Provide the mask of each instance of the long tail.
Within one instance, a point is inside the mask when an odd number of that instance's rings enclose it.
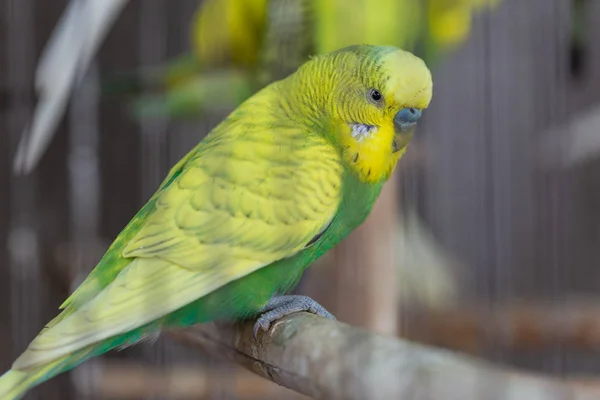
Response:
[[[29,388],[33,385],[35,378],[29,374],[25,372],[10,370],[0,377],[0,397],[4,400],[16,400],[22,398]]]
[[[32,388],[60,374],[68,371],[88,360],[116,348],[124,348],[143,341],[151,341],[156,339],[157,335],[149,332],[156,332],[158,324],[149,324],[148,326],[136,329],[123,335],[116,336],[101,342],[96,343],[70,354],[59,358],[48,363],[24,370],[12,369],[8,371],[0,377],[0,400],[16,400],[20,399]]]
[[[116,340],[115,343],[99,343],[80,350],[69,355],[64,356],[45,364],[25,370],[20,370],[12,369],[8,371],[0,377],[0,400],[16,400],[20,399],[32,388],[60,374],[70,370],[89,359],[106,352],[114,346],[120,341]]]
[[[79,356],[79,362],[75,361],[73,356],[64,357],[45,365],[26,371],[15,370],[11,369],[0,377],[0,399],[5,400],[16,400],[20,399],[32,388],[37,385],[50,379],[55,376],[72,368],[87,359],[83,351]]]

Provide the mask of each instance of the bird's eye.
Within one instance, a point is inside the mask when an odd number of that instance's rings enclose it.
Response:
[[[370,89],[368,95],[370,100],[375,103],[377,104],[381,102],[383,98],[382,94],[377,90],[375,89]]]

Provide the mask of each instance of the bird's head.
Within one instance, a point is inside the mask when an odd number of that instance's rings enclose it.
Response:
[[[315,58],[300,68],[297,74],[304,87],[304,108],[314,111],[314,119],[320,121],[324,132],[339,148],[344,161],[362,182],[377,182],[388,178],[412,137],[416,124],[425,108],[429,105],[432,95],[432,79],[430,71],[421,59],[408,52],[394,47],[384,46],[358,45],[345,48]]]

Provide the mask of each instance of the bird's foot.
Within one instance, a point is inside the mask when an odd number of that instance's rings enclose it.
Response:
[[[262,315],[257,320],[254,326],[254,338],[257,339],[257,333],[261,329],[267,332],[273,322],[293,313],[306,311],[329,319],[335,320],[336,318],[322,306],[308,296],[296,295],[287,295],[283,296],[275,296],[271,298],[267,304],[261,311]]]

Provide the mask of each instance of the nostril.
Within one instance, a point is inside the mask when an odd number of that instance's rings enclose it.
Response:
[[[409,109],[408,107],[401,110],[396,114],[395,119],[396,123],[402,124],[406,124],[410,125],[414,124],[418,121],[421,116],[421,110],[417,108],[410,107]]]

